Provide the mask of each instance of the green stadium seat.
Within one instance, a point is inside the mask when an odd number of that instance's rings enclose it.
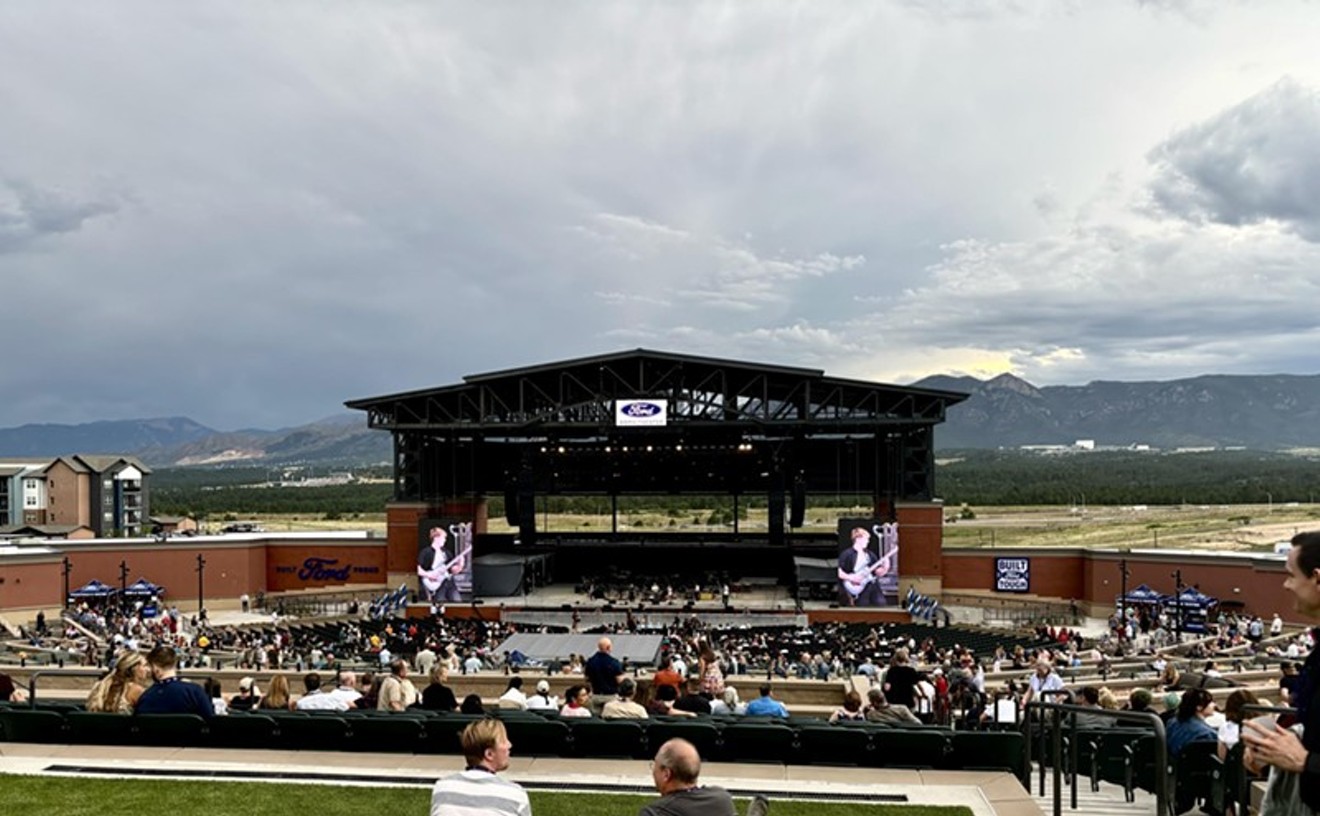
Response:
[[[504,721],[505,726],[515,754],[519,756],[561,756],[569,753],[570,737],[570,727],[562,721],[551,721],[534,715],[527,718],[515,718]]]
[[[764,762],[791,763],[796,759],[798,751],[797,735],[793,729],[784,724],[749,722],[742,722],[726,726],[721,733],[723,744],[723,758],[728,761],[741,762]]]
[[[278,725],[280,747],[296,750],[320,750],[337,751],[346,749],[349,737],[349,728],[346,720],[338,717],[281,716],[274,719]]]
[[[70,742],[74,744],[103,745],[132,745],[138,742],[136,717],[128,715],[99,712],[74,711],[64,715],[64,721],[68,728]]]
[[[626,720],[604,720],[592,718],[577,720],[570,725],[572,756],[599,758],[611,757],[646,758],[647,745],[644,728],[640,721]]]
[[[936,769],[945,767],[946,758],[949,748],[950,733],[938,730],[889,728],[872,730],[870,734],[874,750],[867,755],[875,767]]]
[[[1028,771],[1025,759],[1025,738],[1021,732],[983,732],[966,731],[953,733],[950,742],[950,750],[946,760],[946,767],[957,770],[1002,770],[1013,774],[1026,785]]]
[[[0,740],[8,742],[52,743],[63,743],[67,741],[66,725],[64,716],[58,712],[27,708],[13,707],[6,710],[0,710]]]
[[[209,745],[221,748],[239,748],[262,749],[276,746],[279,732],[275,719],[270,717],[251,714],[245,714],[241,716],[224,716],[215,718],[209,722]]]
[[[364,717],[351,720],[349,737],[346,748],[357,751],[388,753],[413,753],[420,750],[424,736],[424,723],[422,719],[414,717],[398,717],[380,718]]]
[[[197,715],[180,713],[178,714],[154,714],[134,715],[138,744],[151,746],[196,747],[207,744],[207,720]]]
[[[676,718],[664,722],[650,721],[646,729],[647,747],[647,754],[652,757],[666,741],[676,738],[685,739],[695,746],[703,760],[709,760],[719,755],[721,744],[720,729],[711,721],[704,719],[690,719]]]
[[[801,758],[811,764],[822,764],[855,766],[867,764],[868,753],[872,751],[871,737],[867,730],[839,725],[818,724],[800,727],[797,732]]]

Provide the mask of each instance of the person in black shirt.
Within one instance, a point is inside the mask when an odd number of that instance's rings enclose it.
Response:
[[[602,707],[617,696],[620,682],[624,675],[623,665],[611,655],[612,641],[607,637],[601,637],[598,642],[598,651],[584,663],[584,676],[590,685],[593,696],[592,701],[593,714],[599,716]]]
[[[1292,731],[1277,724],[1270,728],[1251,720],[1244,722],[1240,738],[1249,746],[1243,761],[1249,765],[1266,764],[1282,770],[1300,773],[1300,800],[1311,809],[1320,809],[1320,648],[1314,648],[1303,666],[1301,687],[1289,700],[1297,710],[1297,721],[1304,725],[1304,735],[1300,738]],[[1293,537],[1287,559],[1287,576],[1283,587],[1293,595],[1295,611],[1312,618],[1320,618],[1320,532],[1298,533]]]
[[[700,690],[701,684],[700,678],[693,677],[686,682],[685,694],[672,706],[679,711],[684,711],[699,715],[708,715],[712,713],[711,701],[701,694]]]
[[[915,710],[915,689],[919,678],[917,672],[909,663],[909,654],[906,648],[899,648],[895,653],[890,667],[885,674],[883,688],[886,697],[891,704],[902,705]]]
[[[421,696],[421,705],[422,709],[451,712],[458,708],[458,703],[452,690],[446,684],[448,677],[448,667],[443,663],[436,663],[432,668],[429,674],[430,684],[423,689]]]

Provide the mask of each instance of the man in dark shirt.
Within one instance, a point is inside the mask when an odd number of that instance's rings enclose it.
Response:
[[[681,739],[671,739],[661,746],[652,764],[653,782],[661,798],[643,807],[638,816],[736,816],[732,798],[726,789],[713,786],[701,786],[698,781],[701,765],[700,757],[695,747],[688,741]]]
[[[1244,760],[1250,764],[1261,763],[1300,774],[1300,799],[1311,809],[1320,809],[1320,648],[1314,648],[1303,665],[1301,686],[1289,701],[1298,710],[1297,721],[1305,725],[1304,736],[1299,739],[1295,733],[1276,724],[1272,729],[1250,720],[1244,722],[1241,738],[1249,746]],[[1320,618],[1320,532],[1307,532],[1294,535],[1287,559],[1287,576],[1283,587],[1294,596],[1294,609],[1307,617]]]
[[[687,681],[684,695],[675,702],[674,708],[680,711],[684,711],[699,715],[710,715],[712,711],[710,700],[700,694],[701,679],[693,677]]]
[[[214,708],[211,699],[199,685],[181,680],[176,676],[177,657],[173,647],[158,645],[146,655],[155,682],[140,695],[135,707],[135,714],[190,713],[209,718],[214,716]]]
[[[602,637],[598,642],[598,651],[584,663],[584,675],[590,685],[592,692],[592,705],[593,713],[598,717],[604,705],[618,696],[619,684],[624,674],[623,665],[611,655],[612,641],[607,637]]]

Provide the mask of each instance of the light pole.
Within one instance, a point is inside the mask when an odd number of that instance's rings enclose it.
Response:
[[[1119,563],[1121,592],[1120,599],[1120,608],[1121,612],[1120,619],[1120,638],[1124,638],[1126,634],[1127,619],[1126,612],[1126,599],[1127,581],[1130,573],[1126,563],[1126,559],[1122,558]]]
[[[63,608],[67,609],[69,604],[70,582],[70,577],[72,566],[71,560],[65,555],[62,560],[63,591]]]
[[[1176,643],[1181,644],[1182,626],[1182,615],[1181,592],[1182,587],[1181,576],[1181,569],[1175,571],[1170,575],[1175,578],[1175,597],[1176,627]]]
[[[198,576],[198,616],[200,621],[204,616],[204,608],[203,604],[204,594],[204,570],[206,563],[202,554],[197,554],[197,565],[196,569]]]
[[[121,560],[120,569],[121,588],[120,605],[121,609],[127,609],[126,582],[126,578],[129,572],[126,560]]]

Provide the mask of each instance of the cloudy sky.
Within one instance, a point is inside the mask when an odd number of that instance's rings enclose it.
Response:
[[[820,367],[832,374],[905,383],[930,373],[1017,374],[1039,385],[1236,373],[1320,374],[1320,2],[892,0],[888,2],[399,2],[84,2],[0,0],[0,321],[6,337],[0,372],[0,425],[182,415],[221,429],[295,425],[341,411],[342,400],[455,382],[465,374],[637,347]]]

